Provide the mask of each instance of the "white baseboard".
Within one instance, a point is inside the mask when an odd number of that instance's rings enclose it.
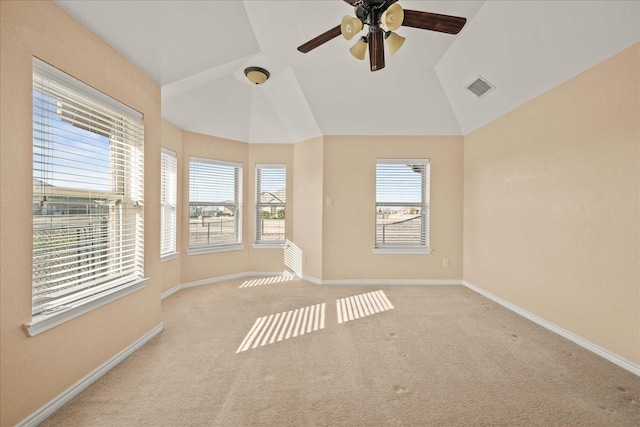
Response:
[[[416,285],[420,286],[463,285],[463,281],[458,279],[330,279],[326,280],[302,274],[301,279],[317,285],[357,285],[380,286]]]
[[[129,356],[161,332],[164,328],[164,324],[160,323],[151,330],[120,352],[111,358],[49,402],[16,425],[19,427],[36,426],[54,413],[81,393]]]
[[[281,271],[276,272],[272,271],[253,271],[245,273],[245,277],[298,277],[296,274],[288,271]]]
[[[161,294],[161,299],[164,299],[178,291],[186,288],[207,285],[237,279],[248,277],[269,277],[291,275],[299,277],[303,280],[318,285],[364,285],[377,286],[400,285],[417,285],[421,286],[446,285],[463,285],[463,281],[459,279],[337,279],[325,280],[303,274],[299,275],[285,271],[283,272],[245,272],[205,279],[197,281],[181,284],[166,291]]]
[[[478,293],[512,311],[545,328],[567,339],[630,372],[640,377],[640,365],[632,362],[571,332],[544,319],[524,309],[501,298],[467,281],[463,281],[464,286]]]
[[[178,285],[162,293],[161,294],[161,300],[163,300],[168,297],[182,289],[182,285]]]
[[[311,276],[307,276],[309,275],[301,274],[303,275],[299,276],[301,279],[306,281],[317,285],[321,285],[322,284],[322,280],[318,278]]]
[[[166,291],[161,294],[161,301],[168,297],[179,291],[179,290],[188,288],[208,285],[221,282],[249,277],[274,277],[294,274],[287,272],[259,272],[255,271],[253,272],[248,272],[238,273],[210,278],[186,283],[180,284]]]
[[[319,284],[326,285],[359,285],[382,286],[416,285],[421,286],[439,286],[462,285],[464,281],[456,279],[334,279],[330,280],[321,280]]]
[[[182,290],[183,289],[194,287],[202,286],[226,281],[238,279],[242,278],[247,277],[247,272],[243,273],[238,273],[222,276],[195,281],[181,284],[180,286]]]

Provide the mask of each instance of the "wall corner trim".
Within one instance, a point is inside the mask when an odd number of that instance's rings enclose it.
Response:
[[[50,416],[85,390],[133,353],[142,347],[157,335],[163,331],[165,325],[161,322],[127,347],[108,360],[36,411],[16,425],[18,427],[27,427],[36,426],[41,423]]]
[[[491,293],[465,280],[462,282],[466,287],[525,318],[561,336],[628,371],[640,377],[640,365],[630,361],[606,349],[588,341],[581,337],[536,315]]]
[[[301,278],[301,279],[314,284],[319,285],[323,284],[323,282],[321,279],[303,274],[298,276]]]
[[[169,289],[161,294],[161,300],[163,300],[166,298],[179,291],[182,289],[182,285],[180,284],[176,286]]]

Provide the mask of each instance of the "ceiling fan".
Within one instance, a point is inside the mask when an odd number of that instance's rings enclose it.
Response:
[[[376,71],[385,67],[384,44],[386,42],[391,54],[395,53],[406,39],[393,32],[403,26],[457,35],[466,23],[466,18],[412,10],[403,10],[396,0],[342,0],[355,7],[355,18],[346,15],[339,26],[334,27],[303,44],[296,49],[305,54],[340,35],[349,40],[362,30],[364,25],[369,26],[367,34],[359,38],[350,51],[356,58],[363,60],[368,47],[371,71]]]

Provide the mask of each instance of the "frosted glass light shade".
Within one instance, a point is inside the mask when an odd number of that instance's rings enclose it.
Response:
[[[356,58],[360,60],[364,60],[368,45],[362,39],[358,39],[358,40],[350,49],[351,54]]]
[[[397,52],[403,44],[405,41],[407,39],[395,33],[391,32],[387,35],[385,42],[391,54],[393,54]]]
[[[251,83],[256,85],[260,85],[266,82],[270,75],[268,71],[262,68],[258,67],[247,67],[244,71],[246,76]]]
[[[382,14],[380,22],[385,27],[390,31],[394,31],[398,29],[402,25],[404,18],[404,12],[402,8],[398,3],[394,3]]]
[[[361,31],[363,27],[363,22],[359,19],[348,16],[344,16],[342,20],[340,28],[341,28],[341,32],[344,38],[350,41],[357,33]]]

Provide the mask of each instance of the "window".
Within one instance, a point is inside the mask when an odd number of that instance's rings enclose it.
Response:
[[[162,148],[161,155],[161,256],[166,259],[176,253],[176,219],[177,197],[177,157],[176,153],[168,149]]]
[[[104,298],[113,298],[133,291],[133,285],[143,286],[143,178],[144,174],[143,155],[144,132],[141,114],[45,63],[34,58],[33,68],[33,254],[32,313],[35,319],[26,327],[31,335],[90,309],[89,305],[97,306],[105,303]]]
[[[378,159],[376,169],[376,219],[375,252],[380,253],[429,253],[429,159]]]
[[[286,165],[256,165],[256,244],[261,245],[283,245],[285,242],[285,221],[286,199]]]
[[[191,158],[189,169],[189,254],[222,250],[242,249],[242,164],[199,158]]]

